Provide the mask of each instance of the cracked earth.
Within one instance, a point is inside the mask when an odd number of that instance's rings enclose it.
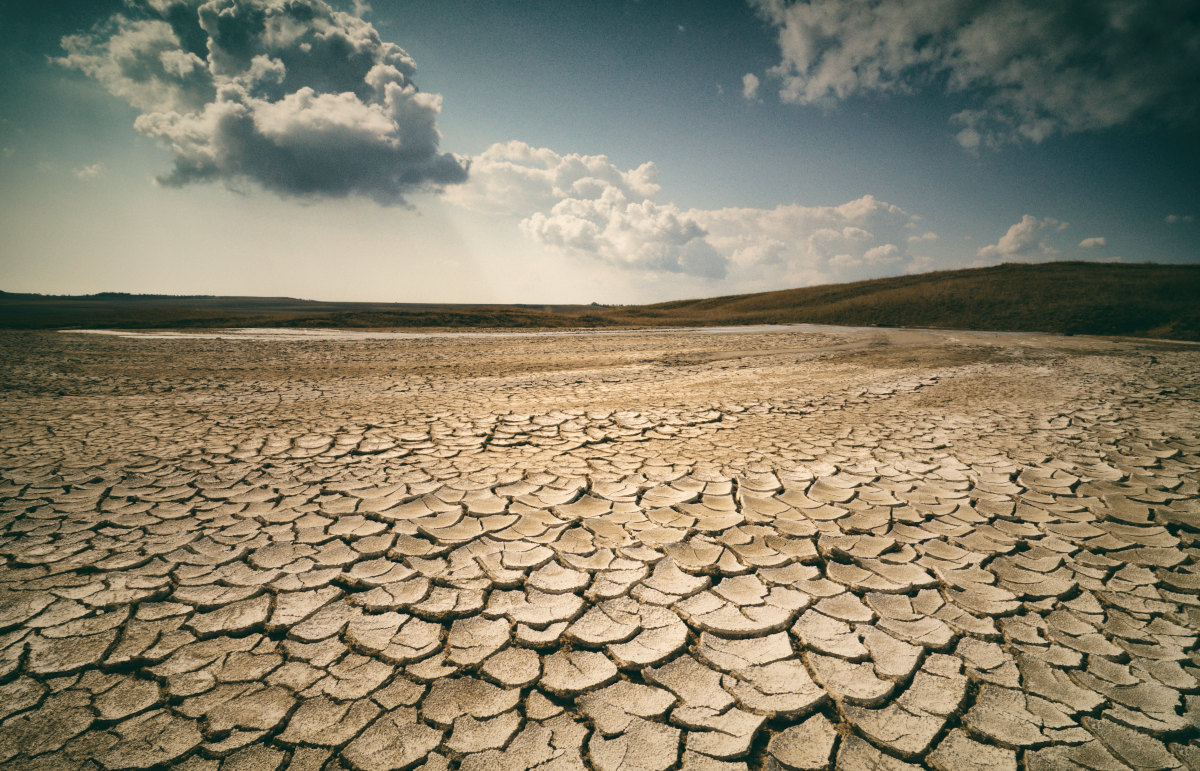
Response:
[[[1200,347],[1155,342],[973,333],[798,328],[773,331],[430,337],[319,334],[164,338],[10,333],[0,337],[0,762],[8,769],[538,769],[1200,769],[1200,409]]]

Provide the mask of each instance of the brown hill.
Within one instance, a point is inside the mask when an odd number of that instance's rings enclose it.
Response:
[[[159,328],[245,326],[349,327],[486,327],[490,328],[680,326],[809,323],[861,326],[878,325],[1140,336],[1200,341],[1200,265],[1061,263],[1007,264],[996,267],[947,271],[762,293],[680,301],[639,306],[506,305],[330,303],[280,298],[217,297],[105,294],[70,297],[0,293],[0,329],[104,328]]]
[[[987,268],[946,271],[746,295],[683,301],[625,309],[624,319],[665,317],[677,324],[815,323],[858,326],[877,325],[1142,336],[1200,340],[1200,265],[1114,264],[1058,262],[1041,264],[1008,264]]]

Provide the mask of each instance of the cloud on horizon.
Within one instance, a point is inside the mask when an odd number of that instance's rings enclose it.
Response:
[[[446,190],[443,199],[476,210],[520,218],[519,228],[533,240],[571,256],[595,259],[615,266],[664,274],[683,274],[705,279],[725,279],[741,288],[774,287],[784,284],[854,279],[901,272],[915,264],[910,248],[938,240],[936,234],[918,228],[919,218],[868,195],[838,206],[783,205],[773,208],[686,209],[656,200],[660,192],[655,166],[649,163],[624,171],[605,156],[563,155],[515,141],[495,144],[471,160],[471,179],[464,185]]]
[[[910,243],[910,238],[919,231],[920,219],[897,206],[867,195],[840,205],[806,206],[795,204],[780,205],[770,209],[736,207],[713,210],[691,210],[687,212],[708,230],[708,240],[729,260],[732,274],[738,276],[742,286],[748,289],[762,289],[856,280],[905,272],[924,260],[911,251],[912,245],[936,241],[936,234],[927,233]]]
[[[1195,83],[1200,81],[1200,7],[1189,0],[1098,0],[1088,3],[1045,3],[1032,0],[838,0],[748,0],[761,16],[777,29],[781,61],[767,73],[778,82],[781,100],[801,104],[830,104],[861,94],[907,94],[932,87],[967,96],[975,105],[952,116],[959,143],[969,149],[1026,141],[1036,143],[1055,135],[1109,128],[1145,116],[1168,120],[1196,118]]]
[[[60,64],[81,71],[142,112],[134,123],[138,131],[163,143],[174,153],[174,168],[157,179],[167,187],[217,181],[236,186],[249,181],[282,196],[303,198],[360,195],[384,204],[404,204],[406,194],[466,181],[466,162],[439,150],[440,95],[420,92],[412,81],[416,63],[402,48],[382,40],[373,26],[360,17],[334,9],[322,0],[131,0],[128,12],[116,14],[89,33],[64,37]]]
[[[1021,221],[1011,226],[996,244],[986,246],[977,251],[978,265],[996,264],[1005,261],[1048,261],[1059,255],[1060,251],[1049,244],[1046,238],[1047,234],[1064,231],[1069,224],[1052,218],[1040,219],[1028,214],[1023,216]]]

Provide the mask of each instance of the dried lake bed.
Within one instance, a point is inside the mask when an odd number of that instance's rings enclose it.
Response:
[[[245,330],[181,334],[0,333],[0,767],[16,769],[673,769],[1151,769],[1200,768],[1200,346],[1152,341],[1041,335],[806,327],[504,335]]]

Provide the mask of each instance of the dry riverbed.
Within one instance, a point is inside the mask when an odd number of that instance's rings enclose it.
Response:
[[[670,331],[501,336],[250,332],[167,336],[0,332],[0,765],[7,769],[486,769],[1124,769],[1200,768],[1200,548],[1200,346],[1156,342],[1021,334],[798,327],[716,332]]]

